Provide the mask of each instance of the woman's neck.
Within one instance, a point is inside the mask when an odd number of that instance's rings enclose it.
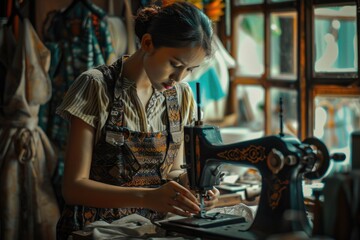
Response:
[[[148,78],[146,73],[143,67],[143,54],[141,50],[139,50],[125,60],[123,67],[123,76],[130,80],[135,82],[136,84],[137,89],[141,89],[143,90],[147,89],[152,88],[151,82]]]
[[[143,67],[143,53],[139,50],[138,50],[125,61],[123,67],[123,76],[130,80],[135,82],[136,86],[136,91],[140,101],[144,108],[145,110],[149,99],[150,99],[153,92],[153,89],[150,80],[149,80],[145,71]]]

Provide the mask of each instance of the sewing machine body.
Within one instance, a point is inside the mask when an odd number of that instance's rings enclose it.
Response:
[[[188,173],[190,188],[201,194],[219,184],[223,164],[232,164],[248,166],[257,169],[262,177],[262,187],[256,215],[252,223],[239,222],[214,226],[208,228],[192,226],[178,222],[165,222],[161,225],[170,230],[182,232],[191,230],[199,235],[209,237],[213,236],[217,238],[221,236],[230,239],[257,239],[273,234],[298,231],[302,231],[310,236],[312,228],[306,215],[302,186],[303,174],[309,174],[317,168],[318,174],[308,176],[312,177],[322,175],[327,169],[329,161],[329,155],[325,146],[319,141],[313,139],[309,140],[311,144],[302,142],[291,136],[269,136],[257,139],[224,145],[219,130],[213,126],[198,125],[185,127],[185,144],[186,166]],[[313,147],[317,148],[316,152]]]

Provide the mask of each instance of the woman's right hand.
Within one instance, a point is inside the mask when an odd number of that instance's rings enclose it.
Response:
[[[149,192],[148,198],[146,200],[150,209],[160,212],[170,212],[182,216],[188,217],[192,214],[197,214],[200,210],[199,203],[197,199],[189,190],[182,186],[178,183],[174,181],[169,181],[160,187]]]

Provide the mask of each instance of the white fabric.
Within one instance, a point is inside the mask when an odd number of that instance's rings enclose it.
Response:
[[[98,221],[94,222],[86,227],[86,229],[93,229],[93,239],[121,239],[125,237],[141,237],[145,235],[152,235],[156,234],[156,226],[152,224],[150,220],[136,214],[133,214],[120,219],[115,221],[110,224],[103,221]]]
[[[245,218],[246,222],[253,222],[256,213],[257,207],[258,206],[252,207],[248,206],[242,203],[232,206],[217,208],[212,209],[207,212],[210,213],[215,213],[219,212],[220,213],[233,215],[240,216]]]
[[[126,53],[128,42],[128,36],[126,27],[122,19],[118,17],[115,16],[114,12],[114,5],[113,0],[108,0],[108,18],[107,16],[108,28],[110,33],[112,44],[116,58],[118,58]]]
[[[200,240],[200,238],[181,236],[172,236],[166,235],[166,230],[159,228],[148,219],[144,217],[137,214],[133,214],[115,221],[110,224],[106,222],[102,221],[97,221],[90,224],[86,226],[84,230],[92,232],[92,239],[97,240],[105,240],[135,239],[162,240],[166,239],[177,240]],[[244,204],[241,204],[229,207],[215,208],[207,212],[210,213],[216,213],[216,212],[235,215],[244,217],[247,222],[251,222],[253,221],[256,210]],[[170,220],[174,220],[182,217],[172,214],[168,214],[166,221]]]
[[[179,240],[191,239],[194,240],[200,238],[189,238],[179,237],[165,236],[165,231],[159,228],[155,225],[148,219],[137,214],[133,214],[115,221],[110,224],[103,221],[97,221],[90,224],[85,228],[86,231],[91,230],[93,235],[91,239],[98,240],[110,240],[131,239],[142,239],[155,240],[159,239],[164,240],[164,239]]]

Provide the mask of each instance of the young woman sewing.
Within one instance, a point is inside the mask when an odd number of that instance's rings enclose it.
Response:
[[[66,239],[73,231],[81,229],[87,224],[99,220],[110,222],[135,213],[153,220],[163,219],[167,212],[185,216],[198,213],[200,209],[198,201],[191,191],[177,182],[167,180],[178,177],[182,171],[180,166],[183,162],[183,126],[193,123],[196,109],[193,96],[189,86],[181,81],[187,74],[197,68],[207,57],[211,56],[212,27],[210,21],[204,13],[189,3],[183,2],[160,7],[154,6],[142,9],[135,18],[135,31],[140,43],[140,49],[130,56],[124,56],[109,66],[100,66],[85,72],[79,76],[71,87],[56,112],[71,122],[70,132],[67,148],[63,186],[63,194],[66,204],[57,226],[57,235],[59,239]],[[210,198],[204,203],[209,210],[215,206],[219,192],[216,188],[209,192]]]

